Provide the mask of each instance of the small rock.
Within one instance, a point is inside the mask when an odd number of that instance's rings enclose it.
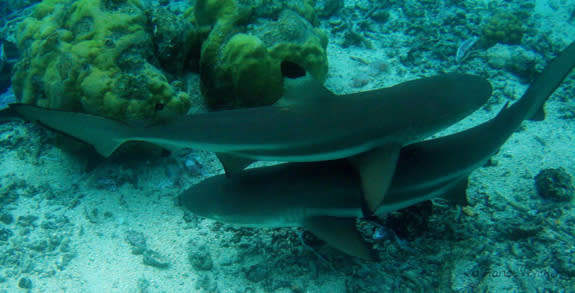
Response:
[[[370,62],[368,66],[368,74],[371,76],[375,77],[380,75],[380,74],[389,72],[390,65],[386,62],[382,60],[375,60],[371,62]]]
[[[486,50],[486,56],[488,64],[495,69],[502,69],[507,66],[507,64],[511,62],[512,58],[512,51],[509,46],[498,44]]]
[[[552,265],[556,272],[569,278],[575,278],[575,255],[574,255],[570,253],[568,254],[561,254],[561,256],[560,257],[556,257],[555,260]]]
[[[351,82],[351,86],[354,88],[359,88],[363,87],[368,84],[371,78],[366,74],[364,73],[360,73],[352,78]]]
[[[70,223],[69,219],[65,216],[61,215],[57,215],[49,214],[47,215],[46,216],[46,220],[41,223],[40,227],[44,229],[51,230],[55,230],[63,228],[66,224]]]
[[[366,39],[360,34],[356,32],[351,30],[346,30],[348,31],[345,31],[343,40],[341,44],[342,48],[347,48],[352,46],[356,46],[360,47],[361,45],[366,43]]]
[[[199,176],[204,174],[203,166],[198,155],[194,154],[190,154],[185,158],[184,165],[184,166],[188,173],[193,176]]]
[[[379,23],[384,23],[388,21],[390,16],[390,14],[387,10],[381,9],[377,9],[379,10],[374,11],[370,16],[371,19]]]
[[[7,241],[13,234],[14,233],[10,230],[4,227],[0,227],[0,241]]]
[[[203,292],[218,292],[217,289],[217,282],[214,281],[207,275],[200,277],[196,283],[195,289],[199,291],[200,290]]]
[[[17,220],[18,225],[25,227],[32,226],[34,225],[34,223],[38,218],[37,216],[29,215],[27,216],[22,216],[18,217],[18,222]]]
[[[48,246],[48,244],[46,240],[42,239],[38,240],[32,241],[28,244],[28,248],[35,251],[40,252],[44,252],[47,250]]]
[[[32,287],[32,282],[29,278],[23,277],[25,278],[21,278],[18,283],[18,286],[23,289],[31,289]]]
[[[542,231],[543,227],[537,223],[529,220],[522,222],[517,225],[510,225],[505,229],[507,236],[510,240],[517,241],[534,237]]]
[[[183,218],[183,219],[186,223],[190,224],[195,227],[198,223],[199,222],[199,218],[195,215],[192,213],[188,211],[184,211]]]
[[[155,251],[151,250],[148,249],[143,252],[143,264],[159,268],[166,268],[170,265],[168,259],[159,253]]]
[[[14,220],[13,216],[9,214],[3,213],[1,214],[0,215],[0,222],[1,222],[7,225],[12,224]]]
[[[562,168],[556,168],[558,169],[549,168],[541,171],[535,178],[535,184],[538,194],[545,199],[561,202],[569,201],[572,199],[575,192],[575,188],[572,183],[572,177]]]
[[[536,66],[537,68],[537,56],[533,51],[529,51],[519,46],[520,49],[516,49],[513,55],[512,54],[511,62],[506,66],[506,70],[514,74],[520,78],[524,83],[530,82],[536,77],[537,73]]]
[[[248,269],[246,273],[246,277],[249,281],[254,282],[259,282],[267,278],[268,274],[268,270],[262,265],[253,265]]]
[[[128,230],[126,233],[126,240],[132,247],[132,253],[136,255],[142,254],[143,252],[147,250],[147,245],[145,235],[141,232],[136,231],[132,230]]]
[[[204,245],[199,247],[192,247],[189,252],[188,257],[191,264],[194,269],[201,271],[210,271],[213,267],[213,261],[211,256],[208,250]]]

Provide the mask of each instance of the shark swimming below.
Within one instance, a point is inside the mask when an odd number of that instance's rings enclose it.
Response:
[[[350,158],[360,175],[366,192],[366,200],[370,209],[378,206],[382,199],[371,195],[385,193],[394,170],[399,150],[403,145],[420,140],[460,120],[483,105],[491,95],[492,88],[489,82],[478,76],[459,74],[446,74],[406,82],[392,87],[346,95],[336,95],[317,83],[308,83],[303,86],[293,86],[277,105],[214,112],[185,116],[165,124],[147,127],[139,127],[121,122],[87,114],[45,109],[23,104],[12,104],[11,108],[26,119],[34,121],[93,145],[100,154],[108,156],[126,141],[145,141],[168,148],[189,148],[216,152],[228,175],[242,169],[254,160],[266,160],[290,162],[306,162]],[[366,160],[364,155],[375,148],[379,149],[377,159],[370,155],[370,160]],[[372,180],[374,171],[378,173],[377,180]]]
[[[374,260],[374,254],[355,228],[356,218],[362,216],[363,187],[355,169],[346,159],[325,162],[303,163],[287,163],[266,167],[249,169],[231,178],[221,175],[211,177],[193,186],[179,196],[179,203],[185,208],[197,215],[241,226],[270,227],[303,227],[336,248],[348,254],[370,260]],[[540,111],[546,100],[575,66],[575,43],[572,43],[550,63],[519,100],[512,105],[503,109],[497,116],[482,124],[461,132],[407,146],[401,149],[391,185],[375,214],[383,214],[437,197],[443,197],[459,203],[466,203],[467,178],[473,170],[483,165],[506,141],[525,119],[543,119]],[[377,150],[366,156],[376,156]]]

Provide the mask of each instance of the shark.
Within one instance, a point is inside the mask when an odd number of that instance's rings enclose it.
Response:
[[[336,95],[312,79],[289,81],[285,95],[279,103],[268,106],[211,112],[185,116],[170,122],[151,126],[139,126],[88,114],[46,109],[24,104],[12,104],[10,108],[26,119],[34,121],[92,145],[102,156],[109,156],[122,144],[129,141],[143,141],[159,145],[170,149],[185,148],[215,152],[228,175],[237,173],[256,160],[292,162],[310,162],[349,158],[362,178],[368,206],[373,209],[379,205],[391,179],[399,151],[402,146],[422,139],[457,122],[483,105],[491,95],[492,88],[489,82],[480,76],[451,73],[413,80],[386,88],[343,95]],[[377,152],[367,160],[365,155],[377,148]],[[373,173],[378,173],[375,181]]]
[[[365,215],[365,205],[362,201],[364,192],[360,178],[349,160],[339,160],[303,163],[285,163],[271,166],[248,169],[237,176],[228,179],[225,175],[215,175],[193,186],[179,195],[178,202],[184,208],[200,216],[240,226],[257,227],[302,227],[342,252],[367,260],[375,260],[374,252],[356,229],[356,219]],[[466,190],[470,173],[485,163],[507,140],[525,119],[540,120],[544,119],[543,104],[575,66],[575,41],[555,58],[534,81],[522,97],[510,106],[506,105],[495,117],[479,125],[457,133],[408,145],[400,150],[393,178],[385,196],[375,212],[376,217],[426,200],[442,197],[462,205],[467,203]],[[377,159],[377,150],[367,155],[366,159]]]

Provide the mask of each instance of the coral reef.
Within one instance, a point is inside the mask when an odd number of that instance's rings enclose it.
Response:
[[[194,38],[190,25],[174,20],[175,16],[167,16],[166,12],[157,10],[147,13],[139,0],[83,0],[79,1],[49,0],[37,5],[32,16],[23,21],[17,33],[18,45],[24,56],[16,65],[12,80],[16,96],[23,102],[53,108],[87,112],[118,119],[141,119],[156,120],[169,118],[187,111],[190,105],[189,95],[171,84],[169,78],[164,72],[163,65],[174,73],[182,70],[175,60],[184,57],[180,51],[187,49]],[[187,34],[174,34],[183,30],[174,26],[190,27]]]
[[[511,12],[499,12],[489,19],[482,29],[482,34],[480,42],[483,46],[488,47],[495,45],[496,43],[511,44],[511,45],[520,44],[526,29],[524,28],[522,18]]]
[[[575,187],[573,186],[571,177],[564,168],[557,168],[555,169],[551,168],[542,170],[535,178],[535,183],[538,194],[543,198],[559,202],[570,201],[573,197],[575,193]]]
[[[297,8],[286,5],[266,10],[260,10],[254,5],[239,4],[231,0],[222,2],[221,6],[216,6],[209,0],[196,2],[195,17],[200,26],[212,25],[213,27],[209,35],[202,45],[199,64],[201,79],[201,86],[207,105],[213,108],[229,108],[264,105],[273,103],[282,95],[283,79],[281,64],[286,61],[302,67],[317,79],[324,82],[327,72],[327,59],[326,54],[327,38],[325,34],[314,27],[313,23],[317,21],[310,4],[302,5]]]
[[[21,14],[23,9],[36,3],[42,0],[0,0],[0,26],[5,26],[11,19],[16,17]]]
[[[185,71],[195,70],[200,72],[200,86],[206,102],[212,109],[264,105],[273,103],[281,96],[283,88],[282,61],[296,64],[323,82],[327,74],[326,35],[314,26],[318,23],[312,0],[304,0],[287,3],[269,1],[199,0],[181,16],[160,6],[148,7],[136,0],[47,0],[38,5],[31,16],[20,25],[17,34],[18,48],[24,52],[23,57],[16,65],[12,80],[16,96],[20,101],[46,107],[86,112],[118,119],[164,120],[185,113],[191,106],[191,98],[184,88]]]

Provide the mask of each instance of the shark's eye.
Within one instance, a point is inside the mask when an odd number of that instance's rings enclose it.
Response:
[[[155,106],[155,110],[158,111],[160,111],[164,109],[165,105],[162,103],[157,103]]]

